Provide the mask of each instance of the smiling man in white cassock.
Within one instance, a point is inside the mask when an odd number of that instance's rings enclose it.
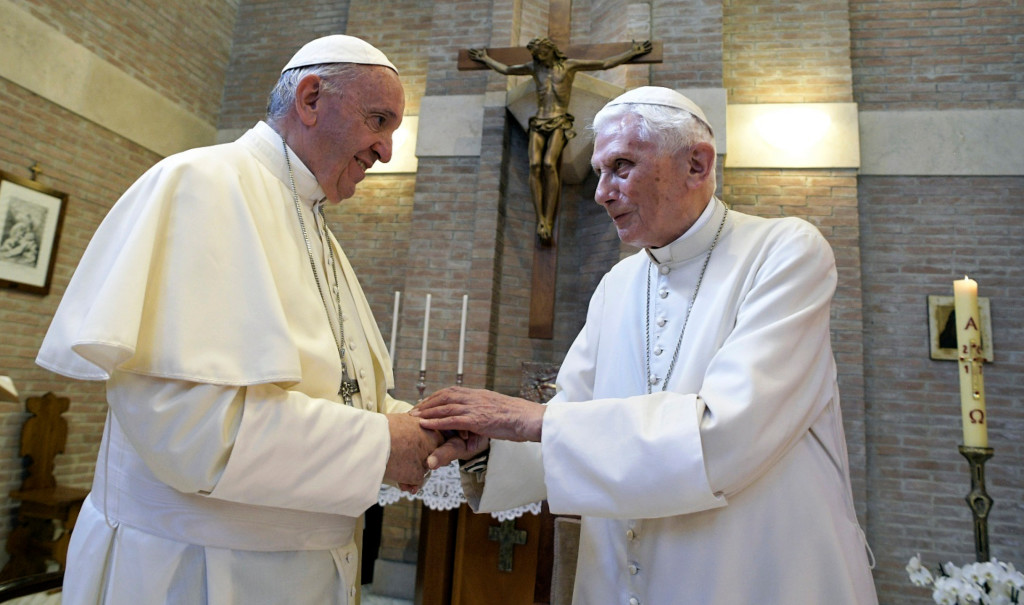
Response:
[[[595,200],[607,210],[622,241],[644,249],[617,264],[600,282],[590,304],[585,325],[566,356],[556,381],[557,393],[547,406],[487,391],[453,388],[430,395],[414,412],[427,428],[472,431],[465,442],[450,440],[435,453],[431,465],[443,464],[455,456],[477,459],[464,466],[463,485],[473,509],[492,512],[547,498],[551,512],[583,515],[573,602],[579,605],[611,603],[635,605],[867,605],[877,603],[864,537],[855,516],[829,329],[830,304],[837,280],[832,250],[815,226],[797,218],[765,219],[731,211],[714,196],[716,151],[711,127],[700,108],[678,92],[658,87],[642,87],[615,98],[595,116],[593,166],[598,178]]]
[[[299,50],[284,68],[270,99],[267,117],[233,143],[179,153],[150,168],[116,203],[95,234],[61,302],[36,360],[41,366],[72,378],[106,381],[109,409],[91,493],[83,505],[69,548],[63,603],[153,604],[352,603],[356,594],[358,554],[353,537],[358,517],[376,501],[381,481],[395,482],[411,490],[424,480],[426,456],[440,440],[406,413],[411,406],[391,399],[392,364],[352,268],[324,221],[323,206],[350,197],[369,166],[392,157],[392,136],[403,118],[404,95],[396,69],[383,53],[358,38],[339,35],[316,39]]]

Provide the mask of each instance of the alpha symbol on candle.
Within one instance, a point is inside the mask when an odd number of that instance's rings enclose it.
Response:
[[[985,420],[985,414],[983,410],[978,409],[974,409],[969,412],[969,417],[972,424],[984,424]]]
[[[966,330],[972,329],[976,331],[980,329],[978,327],[976,324],[973,316],[969,316],[968,321],[964,327],[965,331]]]

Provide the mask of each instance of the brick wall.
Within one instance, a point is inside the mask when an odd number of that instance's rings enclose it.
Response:
[[[594,182],[564,188],[559,213],[559,232],[573,237],[561,236],[556,296],[556,335],[551,341],[527,338],[535,220],[527,182],[527,147],[525,133],[499,108],[488,109],[484,129],[484,151],[481,156],[477,203],[498,213],[488,219],[500,233],[493,239],[477,239],[473,247],[492,264],[474,271],[474,276],[490,275],[495,287],[488,366],[489,375],[483,384],[509,394],[518,392],[521,361],[559,362],[583,323],[587,301],[601,276],[619,257],[619,245],[604,212],[592,202]],[[573,42],[628,40],[637,29],[651,29],[652,12],[680,13],[680,4],[661,4],[654,8],[646,3],[587,2],[579,0],[573,3]],[[546,3],[524,2],[520,12],[510,14],[507,3],[494,3],[489,38],[491,45],[508,45],[512,39],[521,44],[547,32]],[[701,19],[672,20],[672,27],[664,30],[666,53],[681,53],[694,39],[711,40],[715,48],[720,48],[719,33],[707,31],[707,22],[720,22],[720,11],[713,2],[700,7]],[[661,77],[675,79],[665,85],[692,86],[707,85],[708,78],[720,85],[720,69],[714,66],[699,70],[663,71]],[[447,67],[432,67],[427,87],[430,94],[466,94],[465,85],[449,86],[448,73],[455,53],[438,61]],[[608,81],[633,86],[648,82],[650,66],[633,66],[589,74]],[[475,79],[478,87],[467,92],[504,91],[509,85],[506,78],[487,72],[461,72],[464,80]],[[417,179],[417,198],[433,186],[421,171]],[[468,47],[483,45],[473,33],[463,36]],[[435,10],[435,29],[449,34],[447,23],[439,24]],[[576,125],[579,136],[589,136],[584,122]],[[459,17],[477,26],[472,11]],[[595,235],[595,240],[579,238],[581,232]]]
[[[859,226],[856,172],[849,170],[750,170],[728,169],[723,171],[723,199],[738,211],[763,216],[797,216],[817,225],[829,241],[835,253],[839,281],[832,305],[832,333],[856,506],[862,523],[866,522],[867,507],[863,377],[863,357]],[[848,102],[853,95],[849,48],[849,22],[845,1],[829,0],[820,2],[728,0],[723,3],[723,79],[730,103]]]
[[[555,340],[560,348],[557,356],[548,359],[560,359],[584,325],[590,297],[595,290],[601,278],[620,258],[620,244],[617,233],[604,208],[594,201],[595,179],[587,179],[586,183],[566,188],[567,198],[578,200],[573,204],[566,204],[560,213],[563,221],[572,228],[563,228],[562,233],[572,233],[572,237],[563,237],[559,263],[563,269],[559,271],[556,293],[573,293],[572,297],[556,309]]]
[[[90,484],[106,408],[102,383],[79,382],[60,377],[34,365],[35,355],[68,282],[92,234],[120,193],[157,158],[152,154],[0,78],[0,103],[5,109],[0,116],[4,136],[0,140],[0,170],[25,178],[32,176],[27,167],[38,161],[43,170],[39,183],[69,194],[49,295],[41,296],[8,289],[0,289],[0,333],[4,334],[0,355],[0,372],[12,378],[22,400],[52,391],[71,400],[71,407],[65,415],[69,428],[64,454],[56,458],[55,474],[63,484],[86,487]],[[20,429],[27,416],[23,403],[3,403],[0,408],[0,492],[6,493],[21,486],[20,448]],[[0,536],[6,537],[13,502],[3,497],[0,518]]]
[[[753,215],[771,217],[794,216],[807,220],[819,228],[832,246],[836,259],[838,278],[837,288],[832,304],[832,347],[836,359],[844,422],[851,465],[851,476],[857,509],[864,523],[868,496],[866,490],[863,364],[863,320],[861,306],[861,279],[857,181],[855,172],[848,170],[747,170],[726,169],[722,196],[734,210]]]
[[[487,71],[458,72],[455,59],[460,48],[510,45],[514,41],[510,38],[491,40],[491,16],[493,10],[496,19],[500,17],[510,18],[511,14],[507,3],[493,3],[483,0],[474,0],[462,2],[434,2],[430,28],[425,32],[421,32],[421,38],[427,40],[428,74],[426,95],[446,95],[479,94],[488,76]]]
[[[278,0],[239,0],[231,45],[231,55],[220,100],[223,108],[218,125],[222,129],[247,128],[265,115],[268,94],[278,79],[279,71],[296,50],[308,41],[324,35],[346,33],[349,3],[330,0],[306,0],[302,2],[282,2]]]
[[[394,292],[403,290],[409,247],[408,236],[412,217],[414,180],[410,175],[376,175],[367,177],[357,189],[357,194],[339,205],[332,205],[325,212],[332,231],[341,244],[359,278],[385,341],[389,342],[393,312]],[[400,322],[410,319],[400,312]],[[400,323],[399,332],[403,330],[406,324]]]
[[[652,0],[652,40],[664,42],[663,63],[652,65],[652,84],[677,88],[722,87],[723,69],[723,7],[726,3],[713,0]]]
[[[784,0],[761,1],[743,0],[726,0],[723,4],[725,85],[729,92],[729,103],[746,103],[847,102],[852,99],[848,9],[846,0],[822,0],[818,1]]]
[[[172,2],[157,0],[79,0],[72,2],[57,0],[12,0],[16,4],[105,60],[211,124],[216,123],[229,55],[237,2],[222,0],[179,0]]]
[[[649,3],[633,3],[624,8],[620,3],[606,0],[596,0],[591,3],[573,2],[573,13],[572,44],[588,44],[600,41],[639,41],[651,39],[651,8]],[[624,88],[630,88],[647,84],[650,80],[650,64],[627,65],[608,70],[588,72],[589,75]]]
[[[495,247],[495,210],[477,195],[480,159],[474,158],[420,158],[417,175],[397,177],[411,194],[401,205],[406,217],[386,234],[398,244],[380,243],[394,253],[395,268],[377,263],[356,265],[385,338],[390,338],[394,289],[403,291],[395,354],[396,398],[416,401],[426,293],[432,294],[426,393],[455,383],[462,295],[467,293],[471,299],[466,350],[466,383],[483,386],[492,296],[490,279],[469,279],[479,271],[489,276],[488,259]],[[471,84],[484,83],[485,73],[456,72],[454,58],[461,47],[488,45],[486,26],[491,8],[487,2],[453,4],[406,2],[397,7],[390,3],[360,2],[352,5],[348,34],[366,35],[388,53],[400,70],[407,97],[407,113],[416,114],[423,94],[469,94]],[[415,562],[418,547],[419,505],[404,500],[385,509],[380,556],[391,560]],[[355,219],[368,240],[380,237],[375,226],[348,215],[347,206],[339,213],[335,229],[355,262],[370,243],[359,244],[348,221]],[[379,177],[369,177],[360,187],[354,203],[377,193]],[[478,238],[489,242],[482,255],[475,253]],[[388,284],[385,292],[380,292],[377,281]],[[380,313],[381,301],[389,308]]]
[[[1024,100],[1024,33],[1024,4],[1010,0],[990,0],[974,2],[887,0],[849,0],[851,39],[856,94],[861,110],[894,109],[940,109],[953,107],[975,109],[1020,108]]]
[[[1020,442],[1024,327],[1016,303],[1024,294],[1020,266],[1023,180],[1019,177],[859,177],[851,170],[726,170],[719,174],[723,198],[738,210],[754,214],[802,216],[820,228],[836,250],[841,280],[833,308],[833,333],[858,504],[879,565],[875,572],[882,603],[928,603],[928,593],[908,586],[902,566],[917,551],[933,562],[972,558],[966,465],[954,448],[960,442],[956,383],[951,364],[928,359],[925,296],[950,293],[950,281],[968,271],[991,301],[996,360],[985,369],[994,458],[987,467],[989,492],[996,501],[989,520],[993,556],[1017,563],[1024,559],[1024,465]],[[563,193],[555,339],[537,342],[524,336],[533,221],[525,177],[525,136],[501,106],[485,110],[481,157],[421,158],[418,175],[369,176],[352,199],[330,211],[329,220],[355,266],[386,341],[389,337],[394,290],[402,290],[395,396],[415,399],[424,293],[433,293],[428,391],[454,381],[461,294],[471,296],[465,383],[516,392],[520,360],[559,361],[580,324],[596,280],[620,256],[617,240],[602,209],[592,202],[593,182],[566,187]],[[726,87],[730,103],[857,101],[861,110],[1022,107],[1021,34],[1024,8],[1012,0],[988,0],[972,3],[911,0],[789,1],[574,0],[574,43],[631,34],[645,12],[651,16],[651,38],[664,44],[665,63],[626,70],[629,86],[650,72],[651,83],[675,87]],[[458,72],[454,58],[459,48],[517,45],[546,31],[546,5],[542,0],[434,2],[305,2],[302,7],[276,0],[171,3],[62,2],[13,0],[71,38],[221,128],[243,128],[260,117],[279,64],[308,37],[339,31],[365,36],[393,55],[403,75],[409,113],[416,114],[421,96],[504,92],[507,79],[487,71]],[[44,297],[0,290],[1,364],[26,397],[51,391],[72,397],[68,449],[58,460],[57,476],[70,485],[89,485],[105,409],[101,385],[63,380],[34,366],[33,357],[61,294],[93,230],[122,191],[158,157],[1,79],[0,168],[24,177],[35,160],[43,164],[41,183],[71,193],[51,295]],[[382,557],[414,561],[419,508],[411,505],[387,507]],[[8,491],[18,483],[17,433],[25,416],[18,405],[4,404],[0,418],[0,481]],[[10,515],[1,515],[0,538]]]
[[[989,516],[990,555],[1019,566],[1024,552],[1024,449],[1020,436],[1024,433],[1024,344],[1024,327],[1019,302],[1024,294],[1024,237],[1020,236],[1024,218],[1024,178],[876,177],[860,181],[865,328],[865,375],[869,448],[869,537],[879,564],[875,573],[880,593],[888,596],[888,602],[931,603],[925,590],[909,590],[903,566],[917,552],[930,564],[951,561],[959,564],[974,561],[971,515],[963,499],[971,487],[967,464],[956,448],[962,442],[958,380],[955,362],[930,360],[926,300],[929,295],[952,296],[952,282],[967,273],[979,283],[979,295],[990,299],[995,361],[984,368],[990,444],[996,453],[986,466],[987,491],[995,501]],[[913,594],[915,599],[897,600],[899,594]]]
[[[103,384],[65,379],[34,365],[35,355],[68,282],[91,236],[113,203],[141,173],[160,157],[6,80],[0,79],[0,129],[0,169],[20,177],[30,177],[29,167],[38,161],[43,171],[38,182],[69,194],[49,296],[40,296],[7,289],[0,290],[0,333],[5,334],[0,354],[0,372],[13,378],[22,400],[51,391],[70,398],[71,406],[65,417],[69,428],[65,451],[56,458],[55,475],[63,485],[86,487],[90,485],[106,411]],[[130,3],[94,0],[71,3],[53,0],[15,0],[15,5],[61,31],[65,36],[212,124],[217,117],[235,14],[234,3],[215,0],[193,0],[171,3],[148,1]],[[0,405],[0,492],[5,493],[21,485],[20,429],[27,416],[23,403]],[[13,502],[3,498],[0,519],[0,539],[6,539]]]
[[[410,0],[381,3],[366,1],[342,3],[317,0],[300,4],[268,0],[251,0],[240,4],[220,124],[222,129],[247,128],[264,116],[267,97],[278,76],[278,70],[299,47],[315,37],[340,33],[361,37],[384,51],[398,68],[406,96],[406,115],[417,115],[424,89],[427,64],[426,41],[417,43],[393,33],[423,31],[430,19],[431,4]],[[355,196],[342,204],[327,208],[327,217],[332,230],[345,249],[359,277],[385,340],[390,338],[394,291],[403,291],[406,259],[409,252],[408,232],[411,219],[415,176],[406,174],[369,175],[358,188]],[[389,23],[389,29],[381,29],[380,23]],[[400,312],[400,321],[407,319]]]
[[[434,10],[433,3],[414,0],[394,0],[386,2],[358,0],[351,3],[346,33],[364,38],[384,52],[399,70],[406,96],[406,115],[418,115],[420,100],[425,93],[428,63],[428,41],[416,37],[416,32],[428,32]],[[398,32],[403,32],[411,35],[394,35]]]
[[[1024,496],[1024,466],[1019,444],[1022,431],[1021,340],[1024,324],[1017,310],[1024,281],[1019,261],[1022,243],[1021,177],[893,177],[861,176],[858,181],[862,260],[869,509],[867,532],[879,564],[874,574],[883,602],[930,603],[926,590],[908,588],[903,565],[918,551],[931,564],[948,561],[964,563],[974,559],[970,512],[963,500],[971,487],[966,462],[955,449],[962,441],[959,417],[958,378],[952,363],[930,360],[926,296],[952,294],[952,281],[967,273],[979,281],[980,296],[990,297],[996,361],[984,368],[993,458],[986,466],[987,489],[995,502],[989,517],[990,555],[1016,564],[1024,558]],[[849,1],[854,97],[862,111],[1021,108],[1024,103],[1022,36],[1024,29],[1024,6],[1009,0],[967,2]]]

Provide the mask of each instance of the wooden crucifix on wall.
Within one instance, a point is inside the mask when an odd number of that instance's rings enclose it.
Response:
[[[661,62],[661,49],[649,41],[641,42],[568,46],[571,20],[571,0],[552,0],[549,9],[549,37],[535,38],[525,47],[462,50],[459,54],[459,70],[492,69],[504,75],[531,75],[536,86],[537,112],[529,121],[529,186],[537,220],[530,309],[529,336],[533,338],[553,338],[555,284],[557,265],[557,249],[555,225],[561,190],[561,171],[562,153],[569,139],[575,136],[573,116],[567,112],[576,72],[604,70],[626,63],[642,63]]]

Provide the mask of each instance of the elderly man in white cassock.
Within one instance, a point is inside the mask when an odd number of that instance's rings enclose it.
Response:
[[[441,446],[429,462],[438,466],[457,456],[473,461],[463,467],[463,486],[474,510],[491,512],[546,498],[552,512],[583,515],[574,604],[693,605],[861,605],[877,603],[864,536],[855,515],[830,337],[829,310],[837,278],[832,250],[816,228],[797,218],[765,219],[731,211],[714,196],[716,152],[712,129],[700,108],[675,90],[644,86],[615,98],[595,116],[593,166],[598,178],[595,199],[608,212],[622,240],[643,250],[619,263],[604,276],[592,298],[585,324],[561,365],[555,397],[545,406],[487,391],[454,388],[432,394],[414,412],[426,428],[472,432]]]
[[[314,40],[299,50],[284,68],[270,99],[267,117],[233,143],[188,151],[164,159],[144,174],[112,208],[87,248],[42,344],[37,363],[55,372],[78,379],[106,381],[109,409],[91,493],[85,501],[70,544],[63,603],[153,604],[352,603],[356,595],[358,555],[354,534],[358,517],[376,501],[382,480],[413,489],[424,479],[426,457],[441,440],[406,413],[411,406],[388,397],[393,381],[391,362],[351,265],[324,222],[323,206],[350,197],[370,166],[391,159],[393,134],[403,118],[404,94],[395,66],[380,51],[358,38],[337,35]]]

